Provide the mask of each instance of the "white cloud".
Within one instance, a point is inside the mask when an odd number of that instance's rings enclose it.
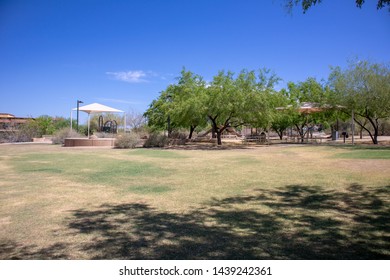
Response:
[[[141,70],[137,70],[135,71],[131,71],[123,72],[125,71],[119,72],[107,72],[105,73],[113,78],[113,79],[130,83],[138,83],[147,82],[149,81],[144,78],[148,75],[143,71]]]

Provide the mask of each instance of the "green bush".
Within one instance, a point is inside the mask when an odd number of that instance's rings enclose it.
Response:
[[[75,130],[71,130],[68,128],[62,128],[55,133],[52,139],[52,143],[55,144],[64,144],[65,140],[65,138],[73,138],[82,137],[81,134],[77,133]]]
[[[152,135],[151,133],[146,141],[145,140],[144,147],[148,148],[155,147],[163,147],[167,145],[169,141],[168,137],[165,136],[161,134],[156,133],[152,133]]]
[[[119,134],[115,141],[115,147],[118,148],[132,148],[130,149],[136,148],[136,146],[140,144],[140,137],[138,134],[134,133],[131,133],[127,134]]]

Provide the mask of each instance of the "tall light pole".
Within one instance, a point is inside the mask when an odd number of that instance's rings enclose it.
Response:
[[[83,101],[77,100],[77,125],[76,129],[78,133],[79,131],[79,104],[83,103]]]

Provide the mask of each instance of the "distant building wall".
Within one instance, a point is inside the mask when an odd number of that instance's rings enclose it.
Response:
[[[7,113],[0,113],[0,131],[17,130],[18,130],[19,126],[22,124],[26,123],[27,121],[33,119],[31,118],[27,118],[15,117],[14,115]]]

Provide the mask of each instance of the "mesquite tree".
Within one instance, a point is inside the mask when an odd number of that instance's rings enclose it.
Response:
[[[347,69],[343,70],[339,67],[333,68],[329,78],[330,85],[332,86],[336,94],[335,102],[343,106],[343,111],[349,115],[354,115],[354,121],[363,129],[368,132],[374,144],[378,144],[378,138],[380,121],[390,118],[390,70],[389,65],[367,62],[369,61],[350,61]]]

